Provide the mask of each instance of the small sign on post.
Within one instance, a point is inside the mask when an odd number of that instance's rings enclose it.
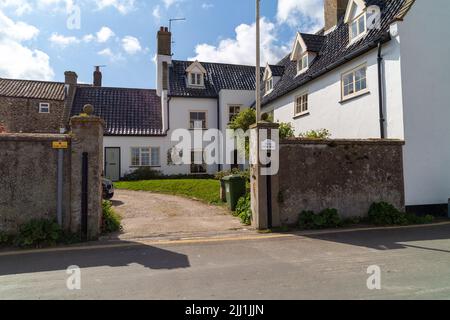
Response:
[[[52,148],[55,149],[68,149],[68,142],[66,141],[55,141],[53,142],[52,143]]]
[[[261,147],[262,151],[275,151],[276,149],[276,142],[272,140],[268,139],[263,141],[262,140]]]

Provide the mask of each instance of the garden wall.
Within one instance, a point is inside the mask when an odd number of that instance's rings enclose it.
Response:
[[[49,134],[0,134],[0,232],[15,233],[21,225],[32,219],[57,219],[57,184],[58,150],[53,148],[53,142],[58,141],[68,142],[68,149],[64,149],[63,198],[63,228],[74,233],[82,232],[81,212],[82,174],[81,166],[83,154],[88,153],[88,173],[87,177],[88,193],[87,197],[88,213],[88,238],[94,238],[98,236],[100,228],[102,191],[101,186],[101,176],[103,164],[102,156],[103,124],[99,118],[93,117],[73,117],[71,121],[71,135]]]
[[[403,210],[405,202],[403,172],[403,156],[402,151],[404,142],[400,141],[380,140],[344,140],[322,141],[295,139],[280,142],[280,168],[278,176],[273,177],[273,184],[278,200],[274,206],[274,217],[279,217],[279,223],[285,225],[297,223],[299,214],[304,210],[319,212],[328,208],[337,208],[342,218],[366,216],[372,203],[383,201],[390,203]]]

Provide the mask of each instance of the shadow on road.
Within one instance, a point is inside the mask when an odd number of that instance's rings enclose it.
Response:
[[[450,249],[433,248],[425,247],[415,244],[408,244],[409,242],[413,243],[415,242],[439,240],[446,240],[450,239],[450,225],[442,225],[438,226],[397,229],[358,231],[339,233],[332,233],[319,235],[305,236],[308,238],[334,242],[357,246],[365,247],[378,250],[393,250],[398,249],[413,248],[450,253]]]
[[[95,249],[87,249],[47,252],[41,252],[4,256],[0,256],[0,276],[18,274],[55,271],[65,270],[70,266],[77,266],[81,268],[104,267],[104,266],[115,267],[121,267],[133,264],[137,264],[147,268],[156,270],[167,269],[167,270],[190,267],[188,256],[174,252],[150,246],[142,245],[129,242],[123,242],[124,245],[130,244],[130,246]]]

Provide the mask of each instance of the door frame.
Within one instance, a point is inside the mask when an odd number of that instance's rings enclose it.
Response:
[[[107,159],[106,153],[108,149],[118,149],[119,151],[119,181],[122,177],[121,172],[121,147],[105,147],[104,154],[105,154],[104,159],[104,174],[106,178],[106,168],[107,164],[106,157]]]

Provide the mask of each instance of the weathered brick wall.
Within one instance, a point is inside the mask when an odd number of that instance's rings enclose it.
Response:
[[[57,197],[57,150],[52,150],[52,141],[64,140],[70,142],[70,137],[65,135],[15,134],[0,135],[0,231],[16,231],[19,226],[33,218],[56,219]],[[70,194],[70,152],[66,151],[64,161],[66,169],[64,173],[65,191],[66,196]],[[69,212],[70,203],[65,202],[66,206],[64,212]]]
[[[64,101],[54,101],[4,97],[0,97],[0,126],[2,126],[10,133],[59,133],[61,125],[63,124],[64,111],[65,105]],[[39,113],[39,103],[50,103],[50,114]]]
[[[297,224],[299,214],[304,210],[311,210],[317,212],[329,208],[337,209],[342,217],[366,216],[370,205],[374,202],[385,201],[394,205],[400,209],[404,209],[404,190],[402,148],[404,143],[400,141],[360,141],[356,140],[325,142],[324,141],[300,140],[282,141],[280,148],[280,170],[275,185],[279,190],[277,208],[281,224]]]
[[[73,128],[70,135],[50,134],[0,134],[0,231],[11,233],[17,232],[19,226],[34,218],[57,219],[57,161],[58,151],[52,148],[52,141],[69,141],[69,149],[64,151],[64,174],[63,225],[65,230],[76,233],[81,231],[81,159],[84,152],[89,153],[88,198],[88,236],[93,239],[98,236],[100,227],[102,190],[101,185],[101,176],[103,165],[103,123],[101,119],[96,117],[90,117],[82,118],[78,117],[72,121]]]

